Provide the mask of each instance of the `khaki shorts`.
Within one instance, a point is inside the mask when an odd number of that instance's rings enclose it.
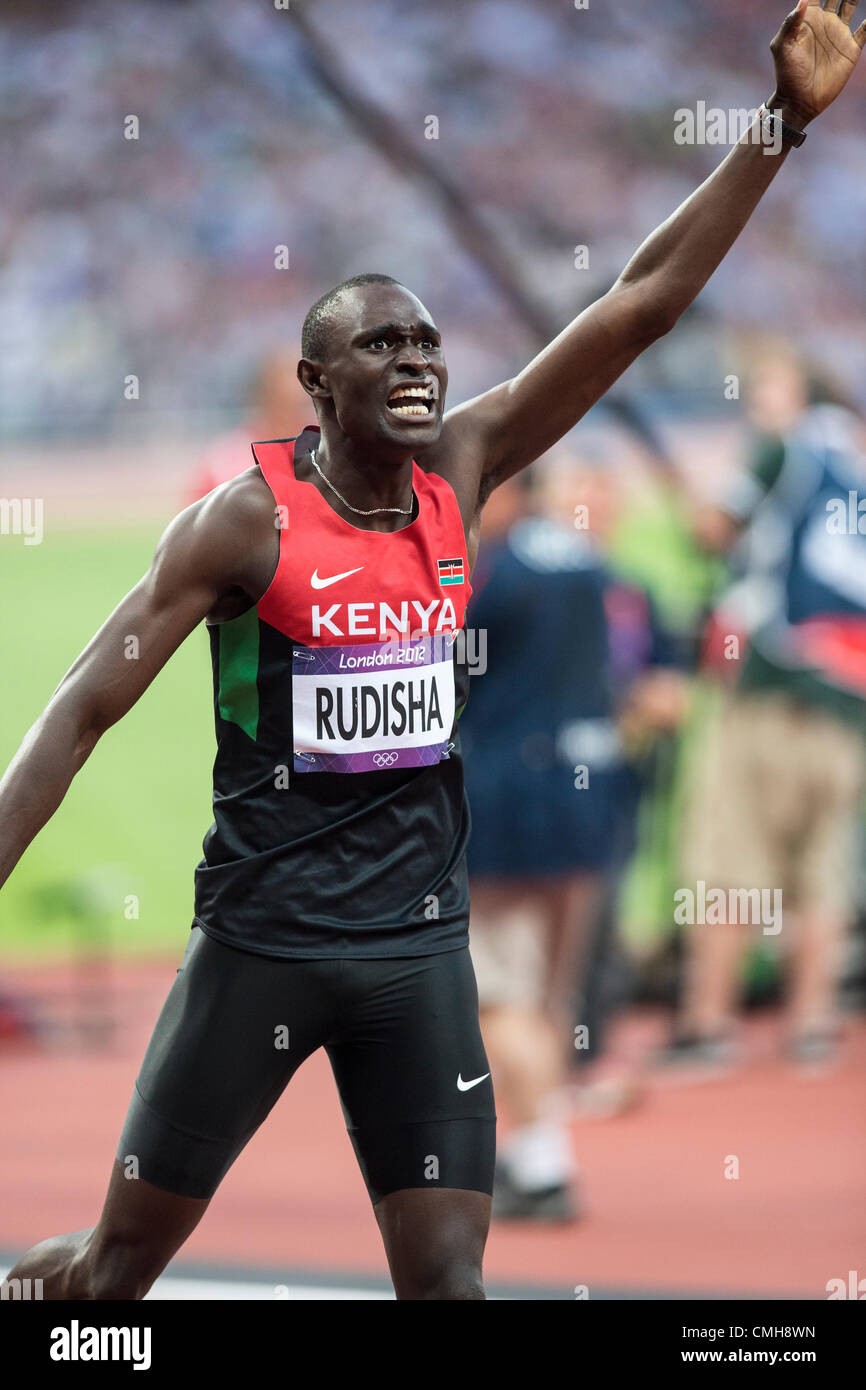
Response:
[[[587,873],[547,880],[543,886],[514,882],[495,884],[485,879],[483,890],[476,884],[470,884],[470,954],[474,965],[481,1009],[514,1005],[545,1011],[564,1006],[574,982],[583,942],[598,906],[602,881],[600,876]]]
[[[532,899],[519,897],[496,913],[473,911],[470,920],[470,952],[477,980],[480,1008],[508,1005],[517,1005],[529,1008],[541,1008],[545,988],[546,964],[544,915]]]
[[[720,712],[698,746],[687,773],[681,845],[681,864],[686,886],[703,879],[708,888],[781,889],[785,908],[849,914],[855,883],[855,847],[864,786],[864,744],[857,731],[821,711],[798,704],[780,693],[763,695],[726,695]]]

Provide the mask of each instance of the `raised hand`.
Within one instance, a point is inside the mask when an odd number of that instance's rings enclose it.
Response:
[[[828,107],[848,81],[866,44],[866,21],[852,32],[850,22],[857,7],[857,0],[801,0],[785,20],[771,44],[776,74],[776,88],[770,103],[774,108],[782,107],[791,120],[801,128]]]

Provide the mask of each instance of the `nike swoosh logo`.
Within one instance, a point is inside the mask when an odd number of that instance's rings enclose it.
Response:
[[[313,572],[310,582],[312,587],[316,589],[321,589],[329,586],[358,572],[365,567],[361,566],[327,578],[319,578],[317,569]]]
[[[481,1076],[470,1081],[463,1082],[461,1074],[458,1075],[457,1086],[459,1091],[467,1091],[475,1086],[488,1077],[491,1074],[488,1072]]]

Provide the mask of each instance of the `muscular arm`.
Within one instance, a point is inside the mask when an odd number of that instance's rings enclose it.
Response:
[[[642,244],[611,289],[577,318],[516,377],[448,413],[448,455],[478,458],[480,503],[492,488],[540,456],[575,425],[646,347],[669,331],[699,293],[743,229],[789,153],[786,145],[779,154],[755,142],[748,131],[712,175]],[[839,16],[816,0],[801,0],[772,43],[776,66],[775,113],[800,130],[833,100],[848,79],[866,39],[866,24],[852,34],[848,26],[855,4],[843,3]]]
[[[264,591],[277,556],[278,534],[274,527],[273,498],[255,471],[225,486],[177,516],[162,536],[149,571],[116,608],[61,681],[44,712],[25,737],[0,784],[0,886],[32,840],[60,804],[74,776],[87,759],[103,733],[130,710],[184,639],[221,602],[237,602],[246,607]]]

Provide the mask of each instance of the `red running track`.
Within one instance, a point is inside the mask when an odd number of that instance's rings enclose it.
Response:
[[[731,1079],[698,1085],[666,1085],[650,1076],[642,1104],[619,1119],[574,1121],[587,1213],[578,1225],[553,1231],[493,1225],[486,1261],[487,1279],[516,1284],[661,1296],[665,1293],[825,1298],[827,1281],[865,1268],[866,1228],[863,1176],[866,1166],[866,1022],[854,1020],[839,1065],[825,1077],[803,1076],[778,1059],[779,1022],[766,1018],[748,1024],[749,1063]],[[9,1042],[0,1046],[0,1250],[13,1253],[48,1235],[89,1226],[96,1218],[137,1065],[175,969],[174,961],[114,967],[118,1039],[110,1051],[50,1050]],[[345,1130],[328,1062],[321,1052],[303,1066],[271,1116],[230,1172],[208,1213],[176,1262],[340,1274],[387,1275],[377,1229]],[[52,996],[56,1010],[68,999],[69,977],[62,967],[3,971],[4,986]],[[663,1020],[654,1014],[631,1013],[620,1026],[620,1044],[644,1055],[659,1036]],[[724,1177],[730,1155],[739,1161],[739,1179]]]

